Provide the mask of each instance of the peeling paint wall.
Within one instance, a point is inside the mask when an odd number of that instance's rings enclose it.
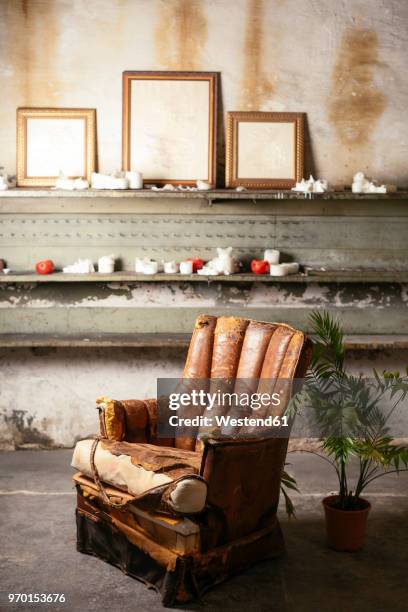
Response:
[[[121,74],[123,70],[215,70],[222,73],[222,110],[303,111],[307,113],[310,139],[307,149],[307,168],[335,183],[348,183],[356,170],[361,169],[384,181],[407,185],[408,129],[404,114],[408,103],[408,82],[405,77],[407,48],[408,4],[405,0],[327,0],[323,2],[310,0],[156,0],[0,0],[0,90],[2,94],[0,109],[0,163],[13,173],[15,167],[15,111],[18,106],[96,107],[98,114],[98,139],[100,170],[109,172],[121,167]]]
[[[30,445],[43,446],[73,446],[78,439],[97,433],[98,425],[95,398],[104,394],[121,399],[156,397],[156,376],[176,377],[180,375],[185,358],[184,351],[143,349],[134,350],[130,349],[40,349],[25,349],[0,350],[0,448],[26,447]]]
[[[73,446],[78,439],[88,437],[98,432],[97,412],[95,408],[95,398],[103,394],[120,399],[156,397],[156,377],[176,377],[181,374],[186,354],[185,349],[79,349],[51,349],[26,349],[0,350],[0,449],[8,449],[38,447]],[[403,371],[408,359],[408,350],[390,352],[350,352],[348,357],[350,368],[357,374],[362,373],[369,375],[374,366],[380,371],[385,368]]]
[[[81,334],[86,336],[107,333],[133,334],[138,333],[190,333],[199,313],[232,315],[268,321],[284,321],[307,331],[307,318],[309,313],[318,308],[335,312],[341,319],[345,332],[351,334],[397,334],[408,327],[408,289],[406,284],[317,284],[277,283],[270,285],[263,284],[179,283],[153,283],[96,284],[78,283],[59,285],[29,285],[0,287],[0,333],[19,333],[56,334],[62,336]]]

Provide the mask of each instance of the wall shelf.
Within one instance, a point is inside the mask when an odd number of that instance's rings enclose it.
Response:
[[[0,199],[28,198],[39,199],[49,198],[56,199],[64,198],[83,199],[107,198],[122,199],[159,199],[166,198],[178,200],[194,199],[205,200],[210,205],[214,202],[218,202],[235,200],[252,201],[281,199],[288,200],[303,200],[307,199],[328,200],[399,200],[408,198],[408,190],[402,189],[386,194],[353,194],[351,190],[331,191],[320,193],[305,194],[288,190],[253,190],[237,191],[233,189],[218,189],[206,191],[169,191],[145,189],[139,190],[104,190],[90,189],[82,191],[74,191],[38,188],[16,188],[0,192]]]
[[[70,192],[47,189],[17,189],[0,193],[0,255],[14,272],[9,275],[0,274],[1,296],[1,334],[58,334],[57,342],[73,342],[71,335],[80,334],[79,346],[103,345],[117,340],[104,334],[123,334],[117,341],[121,347],[127,333],[136,347],[148,340],[133,335],[147,332],[165,334],[190,332],[196,316],[204,310],[216,315],[229,314],[263,320],[282,320],[302,328],[310,311],[327,308],[338,314],[349,334],[400,334],[408,325],[406,286],[408,282],[408,193],[355,195],[348,191],[319,194],[310,199],[293,192],[216,190],[211,192],[103,191]],[[136,257],[181,261],[193,255],[210,260],[216,253],[216,247],[232,246],[236,256],[246,262],[251,257],[261,258],[266,247],[280,249],[284,260],[299,261],[305,266],[302,273],[285,277],[258,276],[247,273],[228,276],[174,275],[140,275],[132,271]],[[121,273],[84,275],[56,273],[48,277],[34,274],[34,262],[51,258],[58,269],[80,257],[95,261],[106,253],[114,253],[120,261]],[[156,347],[184,341],[173,337],[169,340],[155,337],[149,340]],[[48,347],[48,339],[33,339]]]
[[[167,283],[188,282],[215,283],[219,282],[226,283],[335,283],[403,283],[408,282],[408,270],[353,269],[345,269],[321,271],[316,269],[307,271],[306,273],[294,274],[282,277],[273,277],[269,275],[258,275],[250,273],[208,276],[195,274],[190,275],[178,274],[168,274],[160,273],[153,275],[138,274],[128,271],[116,272],[109,274],[94,273],[90,274],[71,274],[59,272],[48,275],[43,275],[27,272],[8,274],[0,273],[0,284],[58,283],[119,283],[140,282]]]
[[[0,348],[187,348],[192,334],[169,333],[107,334],[91,334],[87,336],[75,335],[70,336],[41,334],[0,334]],[[408,335],[345,335],[345,342],[347,350],[408,350]]]
[[[179,214],[193,214],[204,217],[216,214],[223,215],[233,214],[254,216],[263,215],[289,215],[293,216],[306,215],[344,215],[348,217],[371,216],[407,216],[408,191],[402,189],[394,193],[384,194],[353,194],[350,190],[328,192],[323,194],[305,194],[288,191],[250,191],[238,192],[234,190],[222,189],[204,192],[182,192],[139,190],[106,190],[64,191],[52,189],[30,188],[18,188],[0,192],[0,214],[47,214],[56,215],[73,213],[86,214],[135,214],[164,215],[168,217]]]
[[[191,334],[184,334],[172,333],[168,334],[158,333],[119,334],[105,333],[104,334],[76,335],[22,334],[0,334],[0,347],[5,348],[53,348],[72,347],[93,348],[98,347],[103,348],[111,347],[134,348],[143,348],[147,347],[152,348],[180,348],[187,347],[191,338]]]

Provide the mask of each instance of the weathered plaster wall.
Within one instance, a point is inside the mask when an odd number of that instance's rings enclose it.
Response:
[[[208,258],[214,254],[214,247],[233,245],[237,255],[246,259],[261,255],[265,247],[280,248],[285,256],[313,265],[391,268],[403,268],[407,259],[407,202],[372,200],[354,202],[309,200],[295,201],[269,201],[262,204],[244,203],[215,203],[211,208],[205,203],[162,201],[156,203],[104,197],[92,199],[62,197],[46,199],[42,197],[13,202],[13,198],[1,198],[0,231],[2,254],[14,269],[32,269],[34,261],[51,256],[59,266],[70,262],[78,256],[96,258],[113,251],[127,268],[132,269],[135,256],[181,259],[193,253]],[[0,334],[32,333],[87,337],[100,333],[175,332],[190,333],[196,316],[202,312],[239,315],[264,320],[283,320],[305,329],[309,312],[316,308],[330,309],[340,316],[348,334],[402,334],[408,327],[408,287],[403,282],[385,283],[276,283],[271,285],[255,283],[172,283],[163,281],[156,283],[56,283],[4,284],[0,289]],[[0,414],[4,413],[0,427],[0,439],[5,446],[31,444],[72,445],[77,437],[90,434],[96,430],[95,398],[103,393],[119,397],[146,397],[154,393],[156,376],[175,376],[181,371],[184,351],[101,349],[14,349],[0,352]],[[355,356],[354,368],[366,370],[373,363],[381,367],[403,367],[408,355],[376,353]]]
[[[172,350],[132,349],[39,349],[24,349],[0,350],[0,448],[10,448],[33,444],[44,446],[72,446],[78,439],[97,432],[97,412],[95,408],[95,398],[105,394],[118,399],[156,397],[156,377],[176,377],[180,375],[185,357],[184,352]]]
[[[120,283],[98,284],[30,285],[4,286],[0,288],[0,333],[15,334],[22,333],[53,334],[61,337],[80,335],[85,336],[106,333],[124,334],[141,333],[190,333],[199,314],[240,316],[267,321],[284,321],[308,332],[308,314],[317,308],[334,312],[341,320],[346,334],[392,334],[401,333],[408,328],[408,286],[404,284],[369,284],[277,283],[270,285],[263,284],[181,283],[159,283]]]
[[[185,360],[186,350],[118,349],[26,349],[0,350],[0,448],[26,448],[30,445],[43,446],[73,446],[78,439],[97,433],[98,425],[94,399],[103,394],[120,399],[156,397],[156,377],[176,377],[180,375]],[[402,370],[408,361],[408,351],[378,352],[365,353],[351,351],[348,356],[350,366],[354,372],[369,375],[373,366],[380,371],[385,368]]]
[[[406,68],[408,20],[408,3],[404,0],[301,0],[125,0],[0,0],[0,92],[0,163],[13,172],[15,165],[15,109],[19,106],[43,106],[96,107],[98,115],[98,141],[100,170],[110,172],[121,166],[121,74],[123,70],[215,70],[222,73],[222,110],[248,110],[303,111],[307,113],[310,139],[306,151],[308,168],[335,183],[349,182],[356,169],[362,169],[381,180],[407,185],[408,126],[405,116],[408,99]]]
[[[123,70],[213,70],[221,72],[222,110],[250,110],[305,111],[308,117],[306,168],[336,183],[348,182],[358,168],[384,181],[407,185],[408,124],[405,119],[408,96],[406,73],[408,2],[401,0],[151,0],[0,0],[0,164],[15,171],[15,111],[18,106],[97,107],[99,168],[110,173],[121,166],[121,74]],[[2,254],[14,269],[31,269],[35,260],[51,256],[59,266],[70,262],[79,255],[93,257],[113,251],[130,270],[136,255],[182,259],[193,250],[208,259],[216,246],[233,244],[239,256],[260,256],[265,247],[279,247],[286,257],[319,266],[403,267],[406,262],[407,207],[369,201],[362,203],[268,202],[264,204],[215,205],[209,214],[206,204],[152,203],[98,200],[98,204],[78,200],[70,205],[62,198],[55,201],[9,202],[4,208],[0,226]],[[0,332],[83,334],[104,331],[190,331],[195,315],[203,310],[285,320],[304,327],[308,311],[318,306],[333,308],[342,316],[349,333],[403,333],[408,324],[407,286],[397,283],[393,285],[347,286],[319,285],[255,286],[187,285],[127,286],[85,285],[8,287],[0,293]],[[103,393],[118,397],[145,397],[155,394],[156,376],[175,376],[181,371],[185,350],[80,349],[17,349],[0,351],[0,439],[4,445],[72,445],[77,438],[96,432],[95,397]],[[350,354],[353,369],[366,371],[371,364],[381,367],[400,367],[407,362],[407,352]]]

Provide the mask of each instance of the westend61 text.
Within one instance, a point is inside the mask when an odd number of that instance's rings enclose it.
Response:
[[[288,417],[286,415],[282,416],[254,417],[250,416],[240,417],[233,417],[229,415],[216,415],[213,417],[201,415],[190,418],[180,417],[177,415],[172,415],[169,419],[169,425],[172,427],[212,427],[216,425],[218,427],[258,427],[262,428],[281,427],[289,427]]]

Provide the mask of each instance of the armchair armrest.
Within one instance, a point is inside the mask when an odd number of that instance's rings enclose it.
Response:
[[[157,401],[155,398],[143,400],[115,400],[105,397],[101,397],[96,400],[97,408],[99,410],[100,432],[101,437],[115,441],[140,442],[150,443],[161,446],[174,446],[174,439],[157,438]]]
[[[200,473],[208,484],[207,503],[223,516],[225,530],[226,542],[245,536],[255,531],[273,525],[279,500],[281,476],[286,454],[288,440],[284,438],[232,439],[209,439],[204,440],[204,449]]]
[[[102,396],[96,399],[96,407],[99,413],[99,423],[100,437],[111,440],[120,441],[124,439],[126,430],[124,408],[122,402]]]

